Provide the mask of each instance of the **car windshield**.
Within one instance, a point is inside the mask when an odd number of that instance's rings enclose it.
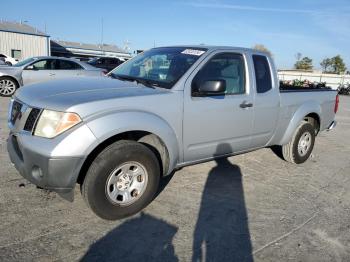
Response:
[[[202,55],[208,50],[204,48],[176,47],[165,47],[163,48],[157,48],[151,49],[140,54],[134,58],[122,64],[111,72],[110,76],[124,80],[137,81],[142,83],[146,83],[150,85],[157,86],[170,89],[185,73],[197,60]]]
[[[16,67],[20,67],[25,65],[31,62],[35,61],[35,59],[33,58],[30,58],[23,60],[19,62],[12,66]]]

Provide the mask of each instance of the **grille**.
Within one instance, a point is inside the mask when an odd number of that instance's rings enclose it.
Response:
[[[29,114],[28,117],[24,126],[24,130],[27,131],[33,131],[34,127],[40,113],[40,109],[34,108],[33,108]]]
[[[21,114],[21,110],[23,105],[17,101],[14,101],[12,105],[11,115],[10,120],[11,124],[14,125],[17,119],[18,118],[19,118]]]

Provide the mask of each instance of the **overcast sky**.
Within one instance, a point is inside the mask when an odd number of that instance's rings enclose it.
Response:
[[[161,0],[157,1],[96,1],[78,0],[42,1],[8,0],[2,1],[0,18],[7,20],[26,20],[31,25],[43,30],[46,24],[47,33],[54,39],[91,43],[101,43],[101,20],[103,19],[104,28],[103,33],[103,42],[114,44],[123,47],[124,41],[129,40],[131,49],[145,49],[157,46],[179,44],[196,44],[225,45],[251,47],[255,44],[263,44],[271,50],[279,68],[287,68],[292,67],[295,61],[295,54],[299,52],[314,59],[314,67],[319,68],[319,62],[324,58],[339,54],[344,58],[348,68],[350,68],[350,0],[304,0],[282,1],[273,0],[217,1],[192,0],[174,1]]]

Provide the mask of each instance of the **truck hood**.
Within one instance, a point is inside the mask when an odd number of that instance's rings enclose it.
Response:
[[[124,81],[102,77],[84,77],[80,78],[76,77],[74,78],[70,78],[45,82],[24,86],[18,89],[15,94],[15,98],[27,104],[32,107],[44,108],[62,111],[74,106],[91,102],[122,98],[152,95],[166,93],[170,92],[168,90],[160,88],[153,89],[134,82]]]

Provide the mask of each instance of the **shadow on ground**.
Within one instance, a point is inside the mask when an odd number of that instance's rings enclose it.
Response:
[[[142,213],[139,217],[128,220],[92,245],[88,251],[82,259],[82,261],[178,261],[177,257],[174,252],[174,248],[172,244],[172,240],[177,231],[176,227],[171,225],[164,221],[147,214]]]
[[[202,200],[193,238],[193,252],[192,261],[253,261],[250,235],[248,225],[248,219],[245,204],[241,170],[238,166],[230,163],[227,158],[216,159],[217,164],[209,173],[202,196]],[[229,151],[230,147],[228,144],[220,144],[216,152]]]
[[[230,163],[226,158],[216,160],[217,165],[210,171],[206,182],[202,197],[199,213],[194,231],[192,249],[192,261],[253,261],[247,214],[242,183],[242,175],[239,167]],[[92,245],[81,261],[178,261],[172,242],[178,228],[158,218],[142,213],[139,217],[133,218],[125,222]],[[230,146],[226,144],[218,145],[218,152],[230,150]],[[169,183],[168,179],[165,184]]]

